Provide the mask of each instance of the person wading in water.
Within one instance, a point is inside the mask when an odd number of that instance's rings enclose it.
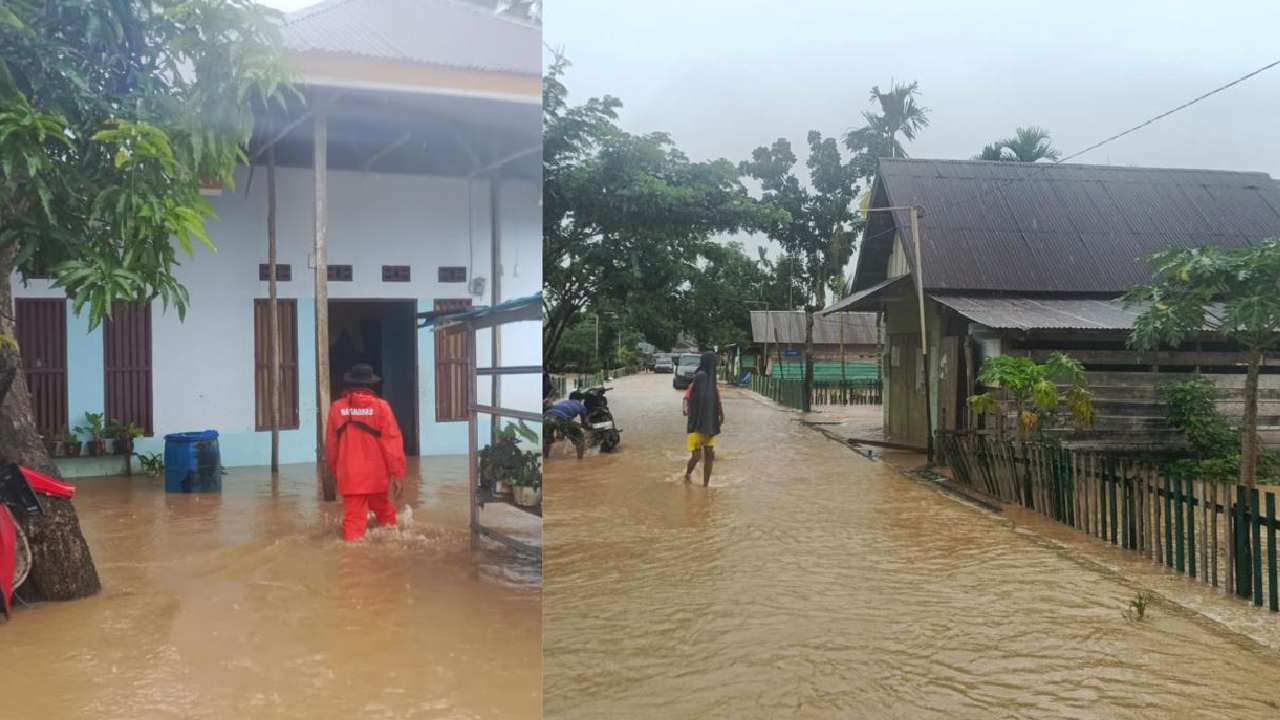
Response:
[[[343,536],[346,541],[359,540],[365,533],[368,512],[371,508],[379,525],[396,524],[396,509],[387,492],[398,500],[401,494],[406,465],[402,435],[394,415],[387,402],[376,395],[372,388],[381,381],[368,364],[355,364],[342,378],[348,389],[331,407],[326,429],[325,452],[327,466],[337,479],[337,487],[344,503]]]
[[[703,470],[704,487],[709,486],[715,455],[715,446],[725,417],[716,380],[717,355],[712,351],[703,354],[693,380],[684,396],[683,411],[687,419],[687,448],[692,453],[686,468],[685,482],[691,482],[691,476],[699,461],[705,455]]]

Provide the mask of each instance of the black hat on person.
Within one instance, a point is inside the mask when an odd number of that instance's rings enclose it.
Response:
[[[351,385],[371,386],[380,382],[381,378],[374,373],[371,365],[359,363],[352,366],[351,370],[343,375],[343,380],[346,384]]]

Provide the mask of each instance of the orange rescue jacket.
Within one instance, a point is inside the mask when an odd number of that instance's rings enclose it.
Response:
[[[336,475],[339,494],[346,495],[387,493],[391,478],[404,476],[405,471],[405,457],[402,435],[394,415],[386,401],[366,389],[356,389],[347,392],[331,406],[326,430],[325,449],[326,462],[330,471]]]

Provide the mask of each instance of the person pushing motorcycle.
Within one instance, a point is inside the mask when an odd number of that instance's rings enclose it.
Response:
[[[566,399],[552,404],[544,410],[544,457],[549,456],[550,449],[557,436],[566,438],[574,444],[578,459],[585,457],[586,439],[583,426],[587,421],[587,408],[580,400]]]

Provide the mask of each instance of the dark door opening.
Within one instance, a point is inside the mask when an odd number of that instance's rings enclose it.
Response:
[[[382,379],[378,392],[391,406],[403,434],[406,455],[418,455],[418,381],[416,303],[412,300],[330,300],[329,305],[329,348],[331,397],[338,398],[344,388],[342,377],[355,363],[368,363]]]

